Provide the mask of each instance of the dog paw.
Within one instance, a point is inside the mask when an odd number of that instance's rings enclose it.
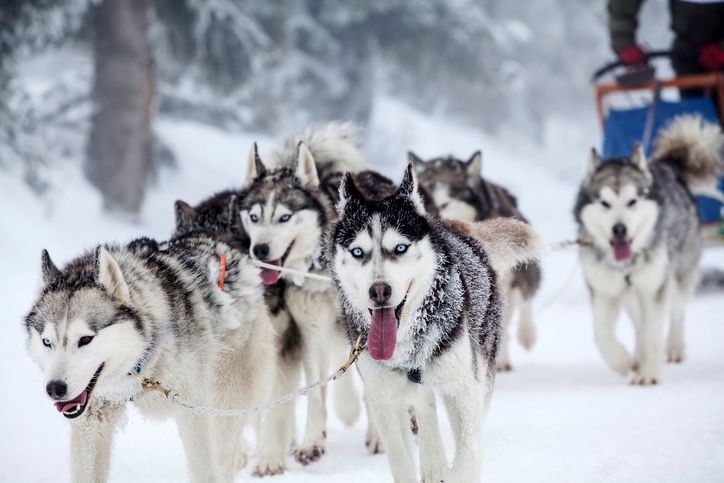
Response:
[[[512,366],[510,362],[508,361],[498,361],[496,364],[496,370],[499,372],[507,372],[512,370]]]
[[[300,464],[306,466],[309,464],[319,460],[326,451],[324,448],[325,433],[322,433],[314,442],[302,445],[301,447],[294,450],[294,459]]]
[[[369,454],[384,454],[384,449],[381,440],[378,433],[372,426],[368,426],[368,428],[365,440],[365,444],[367,448]]]
[[[278,475],[283,474],[285,469],[284,462],[284,458],[276,458],[270,457],[268,458],[260,458],[252,474],[255,477],[260,477]]]
[[[669,343],[667,349],[667,358],[668,362],[673,363],[679,363],[683,362],[684,358],[684,351],[683,344],[677,344]]]
[[[632,385],[656,385],[660,380],[660,373],[659,368],[652,364],[643,364],[639,370],[635,375],[631,382]]]
[[[624,376],[630,372],[634,366],[635,362],[634,361],[623,346],[619,344],[619,345],[612,347],[610,351],[604,354],[603,352],[604,358],[611,369]]]
[[[519,325],[517,334],[519,343],[527,350],[531,350],[535,343],[536,339],[536,329],[534,325],[529,323]]]
[[[442,462],[437,463],[439,464],[431,465],[423,465],[421,468],[421,479],[422,483],[442,483],[446,480],[447,470]]]

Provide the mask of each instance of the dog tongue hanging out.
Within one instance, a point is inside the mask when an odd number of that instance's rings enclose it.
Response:
[[[444,392],[455,428],[456,447],[471,450],[459,451],[451,468],[447,467],[444,450],[435,453],[423,463],[430,481],[480,481],[479,433],[495,370],[495,356],[500,335],[500,303],[494,270],[507,271],[516,263],[535,254],[540,241],[528,225],[513,219],[497,219],[477,224],[442,222],[427,216],[413,170],[410,164],[399,189],[386,197],[365,197],[356,186],[353,178],[347,174],[340,187],[338,220],[331,230],[326,253],[339,294],[350,341],[367,336],[367,351],[359,358],[358,367],[365,385],[366,398],[387,454],[395,481],[416,481],[417,476],[405,434],[399,430],[409,425],[405,398],[417,396],[418,422],[423,432],[437,426],[434,408],[434,392],[441,388]]]

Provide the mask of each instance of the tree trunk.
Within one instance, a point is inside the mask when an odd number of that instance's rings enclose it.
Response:
[[[152,64],[150,42],[148,32],[148,14],[149,6],[147,0],[103,0],[94,13],[94,39],[95,75],[93,95],[94,109],[85,165],[86,176],[103,194],[105,209],[133,215],[140,211],[151,171],[151,135],[150,130],[153,88]]]

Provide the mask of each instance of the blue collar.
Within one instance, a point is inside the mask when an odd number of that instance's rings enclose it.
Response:
[[[409,381],[418,384],[422,384],[421,373],[421,369],[415,369],[413,370],[409,370],[406,372],[406,376]]]
[[[137,375],[141,373],[142,367],[141,360],[140,360],[136,362],[136,363],[128,374],[129,375]]]

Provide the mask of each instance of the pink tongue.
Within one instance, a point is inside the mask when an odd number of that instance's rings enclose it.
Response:
[[[618,241],[613,243],[614,257],[616,261],[622,261],[631,258],[632,254],[630,243],[626,241]]]
[[[60,402],[56,402],[55,405],[56,409],[60,412],[64,412],[69,411],[73,409],[78,405],[83,406],[87,401],[87,393],[84,389],[77,397],[72,400],[68,401]]]
[[[398,320],[396,316],[394,307],[386,307],[372,310],[372,322],[368,336],[368,350],[371,357],[375,360],[389,360],[392,356],[395,350]]]
[[[279,279],[281,275],[281,272],[276,270],[263,268],[262,267],[260,275],[264,285],[274,285]],[[281,266],[282,262],[281,258],[269,261],[265,261],[263,262],[272,265]]]

